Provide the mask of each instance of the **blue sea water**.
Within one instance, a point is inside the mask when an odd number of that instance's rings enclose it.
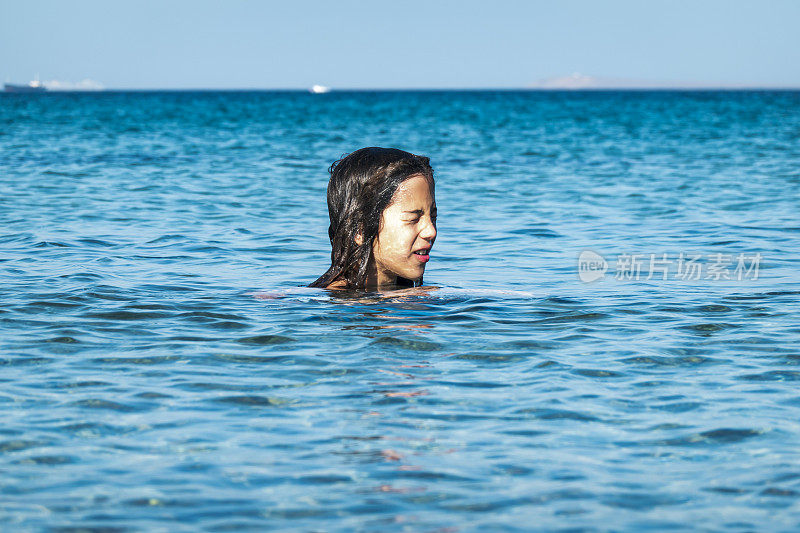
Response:
[[[108,92],[92,94],[0,95],[0,529],[7,531],[109,532],[126,531],[796,531],[800,526],[800,104],[799,92],[624,92],[404,91],[398,92]],[[346,152],[370,145],[397,147],[429,156],[436,171],[439,233],[424,280],[432,289],[397,295],[349,295],[304,288],[328,267],[326,168]]]

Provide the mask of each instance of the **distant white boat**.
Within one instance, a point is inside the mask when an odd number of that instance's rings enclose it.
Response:
[[[330,92],[330,88],[326,86],[320,85],[313,85],[309,90],[311,93],[316,94],[321,94]]]
[[[48,89],[39,81],[39,77],[37,73],[35,80],[31,81],[25,85],[19,85],[7,83],[4,84],[4,88],[5,92],[26,93],[39,93],[44,92]]]

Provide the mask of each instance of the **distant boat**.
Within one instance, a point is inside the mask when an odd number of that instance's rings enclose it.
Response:
[[[4,84],[4,88],[5,92],[18,93],[39,93],[46,92],[47,88],[37,79],[30,82],[26,85],[18,85],[6,83]]]
[[[313,85],[309,91],[314,94],[321,94],[330,92],[330,88],[322,85]]]

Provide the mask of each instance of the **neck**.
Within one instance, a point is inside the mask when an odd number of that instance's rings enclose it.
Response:
[[[368,273],[365,282],[365,288],[367,289],[378,290],[395,287],[397,283],[397,275],[389,271],[387,271],[377,267],[377,265],[373,263],[368,270]]]

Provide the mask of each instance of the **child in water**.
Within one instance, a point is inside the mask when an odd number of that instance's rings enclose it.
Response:
[[[437,234],[433,170],[429,163],[429,158],[392,148],[367,147],[353,152],[331,165],[327,196],[330,224],[328,232],[332,247],[330,269],[308,286],[331,289],[384,290],[419,286]]]

